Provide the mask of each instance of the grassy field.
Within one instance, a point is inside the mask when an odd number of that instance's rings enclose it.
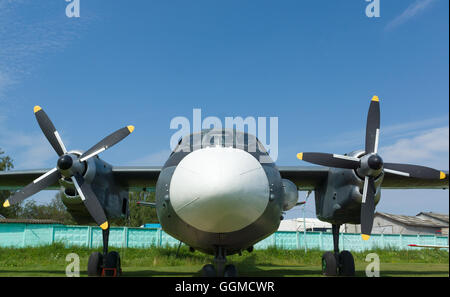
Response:
[[[187,247],[182,246],[176,257],[176,248],[129,249],[111,249],[120,252],[122,262],[123,276],[181,276],[186,277],[199,276],[202,266],[212,262],[212,257],[198,252],[190,253]],[[90,253],[101,250],[76,247],[66,248],[61,245],[53,245],[36,248],[0,248],[0,276],[65,276],[65,270],[67,265],[66,256],[70,253],[76,253],[80,258],[80,270],[81,276],[86,276],[87,263]],[[256,250],[252,253],[244,252],[242,256],[236,255],[227,257],[228,261],[236,265],[240,276],[270,277],[287,276],[299,276],[316,277],[321,276],[321,261],[322,251],[310,250],[306,253],[302,250],[282,250],[271,248],[266,250]],[[436,276],[449,277],[449,256],[446,250],[425,249],[421,250],[400,251],[392,250],[373,250],[380,257],[380,276],[422,276]],[[369,252],[353,253],[355,260],[357,276],[365,276],[365,268],[370,263],[365,261],[366,256]]]

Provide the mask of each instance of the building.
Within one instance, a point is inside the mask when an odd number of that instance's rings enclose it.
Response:
[[[375,213],[374,225],[373,228],[372,233],[392,234],[411,234],[415,235],[419,234],[424,235],[438,235],[442,234],[442,229],[448,228],[448,220],[446,223],[437,220],[433,220],[424,216],[415,216],[397,215],[380,212]]]
[[[278,229],[278,231],[295,231],[304,232],[305,225],[306,227],[306,231],[321,231],[325,232],[329,230],[331,230],[332,227],[330,223],[324,222],[316,218],[305,218],[305,222],[303,218],[295,218],[297,219],[292,219],[282,220]]]
[[[441,214],[430,212],[422,212],[416,215],[416,216],[420,218],[428,219],[437,223],[441,223],[446,225],[447,227],[442,228],[441,230],[441,234],[444,236],[448,236],[448,232],[449,228],[448,229],[449,223],[449,215]]]
[[[415,216],[397,215],[381,212],[376,212],[374,218],[374,222],[372,230],[372,234],[388,234],[439,235],[448,236],[449,219],[449,215],[426,212],[422,212]],[[295,231],[304,232],[304,226],[306,226],[306,231],[314,231],[331,232],[331,223],[323,222],[315,218],[306,218],[304,223],[302,218],[296,218],[298,219],[283,220],[280,224],[278,231]],[[345,224],[340,227],[340,233],[360,233],[361,229],[360,225],[349,224]]]

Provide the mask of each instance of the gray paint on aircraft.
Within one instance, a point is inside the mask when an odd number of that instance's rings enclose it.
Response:
[[[177,166],[182,159],[195,149],[202,148],[191,144],[189,152],[183,152],[175,149],[162,169],[156,185],[156,207],[158,218],[164,231],[192,247],[203,252],[210,254],[214,254],[216,247],[220,246],[226,249],[226,254],[231,255],[249,247],[276,231],[280,223],[283,201],[283,191],[280,173],[273,163],[261,163],[269,183],[270,196],[268,205],[262,215],[253,223],[239,230],[233,232],[221,233],[206,232],[195,228],[182,220],[174,210],[170,202],[170,182]],[[249,153],[259,161],[261,156],[268,156],[267,152],[258,149],[254,152],[248,152],[249,148],[248,143],[239,143],[239,139],[235,136],[245,136],[241,139],[248,140],[247,132],[243,135],[239,135],[240,132],[235,132],[233,140],[233,148],[242,149]],[[183,138],[182,142],[188,140],[194,140],[192,134],[187,137]],[[212,130],[203,130],[202,136],[207,133]],[[208,145],[215,146],[214,142]],[[222,142],[223,146],[227,144]]]

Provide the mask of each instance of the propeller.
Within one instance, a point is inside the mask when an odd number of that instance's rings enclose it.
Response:
[[[4,202],[3,206],[8,207],[12,205],[17,204],[36,193],[56,183],[59,179],[63,177],[71,179],[86,208],[96,223],[104,230],[109,229],[109,224],[105,212],[93,190],[90,184],[86,182],[82,175],[86,167],[85,161],[95,156],[116,144],[133,132],[134,126],[129,126],[119,129],[103,139],[93,146],[80,156],[75,155],[68,152],[58,132],[48,116],[40,106],[34,106],[34,113],[40,127],[45,136],[59,157],[57,161],[57,166],[36,179],[31,183],[15,193]]]
[[[371,101],[367,117],[365,141],[365,151],[364,155],[358,158],[344,155],[310,152],[306,152],[297,154],[297,158],[310,163],[331,167],[349,169],[353,169],[357,171],[358,175],[364,177],[364,183],[361,207],[361,235],[364,240],[369,240],[373,224],[375,205],[375,195],[376,191],[375,180],[383,171],[402,176],[426,179],[445,179],[447,175],[443,172],[432,168],[421,166],[408,164],[384,163],[378,152],[380,128],[380,111],[379,98],[375,95]]]

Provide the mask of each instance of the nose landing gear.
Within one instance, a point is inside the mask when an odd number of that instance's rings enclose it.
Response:
[[[355,270],[354,259],[352,255],[349,251],[345,251],[339,252],[339,229],[340,225],[333,224],[332,227],[333,236],[334,252],[325,252],[322,257],[322,271],[323,275],[328,276],[355,276]]]
[[[225,265],[227,260],[226,259],[226,252],[224,248],[220,246],[216,248],[214,260],[215,268],[213,264],[208,264],[203,267],[201,273],[202,277],[237,277],[238,275],[236,267],[232,264]]]

